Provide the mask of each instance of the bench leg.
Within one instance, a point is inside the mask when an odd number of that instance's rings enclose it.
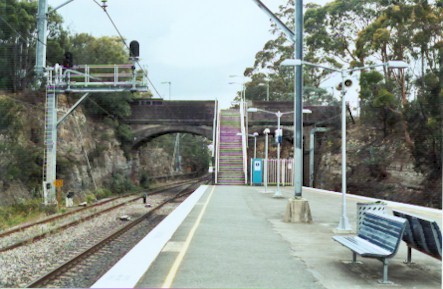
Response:
[[[354,251],[352,257],[352,263],[356,263],[356,259],[357,255]]]
[[[386,284],[391,284],[393,283],[388,280],[388,259],[384,258],[381,260],[383,263],[383,279],[379,281],[381,282],[379,283]]]
[[[404,262],[407,264],[412,264],[412,249],[411,247],[407,247],[408,249],[407,256],[407,260]]]

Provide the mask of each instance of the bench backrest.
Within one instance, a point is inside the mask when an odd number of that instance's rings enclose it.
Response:
[[[401,211],[393,210],[394,215],[406,219],[408,222],[403,236],[403,240],[410,246],[431,256],[441,259],[442,257],[442,235],[439,227],[437,223],[433,220],[428,219],[408,213]]]
[[[358,236],[392,253],[391,255],[395,254],[397,251],[402,238],[406,223],[406,220],[401,218],[379,213],[365,212],[363,220]]]

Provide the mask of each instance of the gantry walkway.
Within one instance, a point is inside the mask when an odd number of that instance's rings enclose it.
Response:
[[[396,256],[390,261],[389,278],[395,284],[391,285],[383,285],[376,282],[381,278],[382,263],[374,259],[358,258],[361,263],[351,264],[351,252],[331,239],[337,226],[341,211],[341,194],[305,188],[302,195],[309,201],[314,222],[310,224],[283,223],[282,219],[288,199],[292,194],[293,187],[282,188],[286,198],[278,199],[272,198],[272,193],[263,193],[263,187],[229,186],[203,186],[195,192],[185,210],[172,216],[161,232],[154,232],[149,235],[95,284],[96,288],[138,287],[149,288],[165,287],[186,288],[324,288],[332,289],[355,288],[413,288],[428,289],[441,288],[442,262],[416,251],[412,252],[414,264],[408,265],[403,263],[407,254],[407,249],[403,241]],[[388,202],[388,213],[395,208],[436,220],[441,227],[442,211],[396,203]],[[348,194],[348,215],[354,230],[356,219],[356,203],[369,200]],[[159,253],[152,257],[150,250],[158,246]],[[174,227],[174,222],[180,227],[172,232],[165,232]],[[185,220],[180,224],[180,215]]]

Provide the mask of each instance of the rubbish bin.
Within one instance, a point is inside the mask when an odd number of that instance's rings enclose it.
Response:
[[[365,212],[378,212],[385,213],[386,211],[386,203],[379,201],[375,202],[367,203],[357,203],[357,233],[358,233],[363,220],[363,216]]]

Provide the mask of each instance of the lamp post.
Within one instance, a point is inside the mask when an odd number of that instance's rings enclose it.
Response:
[[[267,193],[268,177],[268,136],[270,132],[269,128],[266,128],[263,132],[265,135],[265,157],[264,174],[264,179],[265,193]]]
[[[347,74],[354,71],[359,71],[373,68],[383,66],[387,68],[396,69],[403,69],[408,67],[407,63],[403,61],[389,61],[384,63],[365,66],[341,70],[301,60],[302,59],[287,59],[280,64],[283,66],[294,66],[301,67],[303,64],[328,70],[340,73],[341,79],[341,109],[342,153],[342,213],[337,230],[348,231],[352,229],[349,223],[349,220],[347,216],[346,203],[346,190],[347,192],[346,183],[346,109],[345,96],[346,92],[345,88],[346,84],[345,82]]]
[[[171,81],[163,81],[165,82],[161,82],[161,84],[168,84],[169,88],[169,100],[171,100],[171,83],[172,85]]]
[[[269,81],[266,81],[266,83],[261,83],[257,85],[260,86],[266,86],[266,101],[269,101],[270,92]]]
[[[278,198],[282,197],[282,195],[280,189],[280,143],[281,141],[280,136],[276,135],[275,137],[278,138],[277,141],[277,189],[274,195],[273,196],[274,198]],[[273,112],[256,108],[249,108],[248,111],[253,113],[256,112],[261,112],[271,114],[273,114],[277,116],[277,133],[281,133],[280,122],[281,116],[285,115],[286,114],[293,113],[293,111],[285,112],[281,113],[283,112],[277,111],[279,112]],[[311,113],[311,111],[307,109],[303,109],[303,113]]]
[[[249,137],[253,137],[254,139],[254,160],[256,157],[256,140],[259,134],[256,132],[252,133],[254,134],[246,134],[248,138]],[[250,182],[252,186],[252,162],[251,160],[250,169]],[[242,136],[242,133],[238,133],[235,135],[239,136]]]
[[[256,150],[257,136],[260,135],[256,132],[255,131],[252,135],[254,138],[254,160],[256,157]]]

